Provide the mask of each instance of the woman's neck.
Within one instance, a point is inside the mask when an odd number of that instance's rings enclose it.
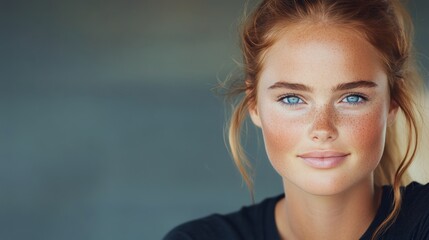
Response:
[[[275,217],[276,223],[281,239],[293,240],[298,239],[359,239],[370,225],[377,211],[381,198],[381,192],[379,188],[375,189],[372,181],[364,182],[357,185],[342,193],[332,196],[315,196],[304,191],[293,184],[285,181],[284,183],[285,191],[285,198],[277,203],[275,211]]]

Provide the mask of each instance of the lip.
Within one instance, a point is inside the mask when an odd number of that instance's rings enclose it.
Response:
[[[314,168],[321,169],[326,169],[333,168],[340,165],[350,154],[336,151],[311,151],[313,152],[308,152],[297,156],[302,159],[308,165]]]

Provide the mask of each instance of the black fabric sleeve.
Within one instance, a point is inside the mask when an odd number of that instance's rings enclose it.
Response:
[[[260,203],[249,206],[243,207],[238,211],[227,214],[213,214],[209,216],[182,224],[176,227],[167,234],[162,240],[260,240],[278,240],[279,238],[275,223],[274,214],[275,203],[285,196],[281,193],[279,196],[268,198]]]
[[[420,222],[416,227],[415,232],[417,236],[416,236],[412,239],[429,239],[429,216],[427,213],[426,215]]]
[[[410,222],[417,222],[412,232],[414,233],[412,239],[429,239],[429,184],[423,185],[414,182],[408,187],[412,192],[411,197],[416,199],[413,201],[410,200],[411,204],[409,204],[411,208],[415,211],[414,216],[410,216]],[[418,213],[421,213],[420,217]]]

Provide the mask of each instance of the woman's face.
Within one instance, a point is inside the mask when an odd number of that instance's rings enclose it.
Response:
[[[262,129],[267,154],[274,168],[283,178],[285,185],[292,184],[309,193],[317,195],[331,195],[340,193],[356,185],[372,183],[372,175],[381,158],[385,143],[386,127],[396,116],[397,106],[390,99],[387,77],[376,51],[368,42],[357,33],[347,29],[328,26],[295,26],[287,29],[267,52],[257,88],[256,106],[249,111],[253,122]]]

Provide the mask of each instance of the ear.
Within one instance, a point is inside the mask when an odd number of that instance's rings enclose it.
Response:
[[[390,104],[388,115],[387,121],[388,125],[389,126],[393,124],[396,118],[398,110],[399,110],[399,106],[395,100],[393,99],[391,99]]]
[[[261,127],[261,120],[259,114],[258,107],[257,109],[256,98],[255,100],[255,101],[248,106],[248,109],[250,117],[252,121],[256,126]],[[252,90],[250,90],[255,88],[250,86],[252,86],[252,82],[250,80],[246,80],[245,82],[246,86],[246,92],[245,90],[246,96],[248,96],[250,95]],[[256,97],[256,96],[254,97],[255,99]]]
[[[256,126],[261,127],[261,121],[258,110],[256,104],[253,104],[253,106],[250,106],[249,109],[249,114],[252,121]]]

